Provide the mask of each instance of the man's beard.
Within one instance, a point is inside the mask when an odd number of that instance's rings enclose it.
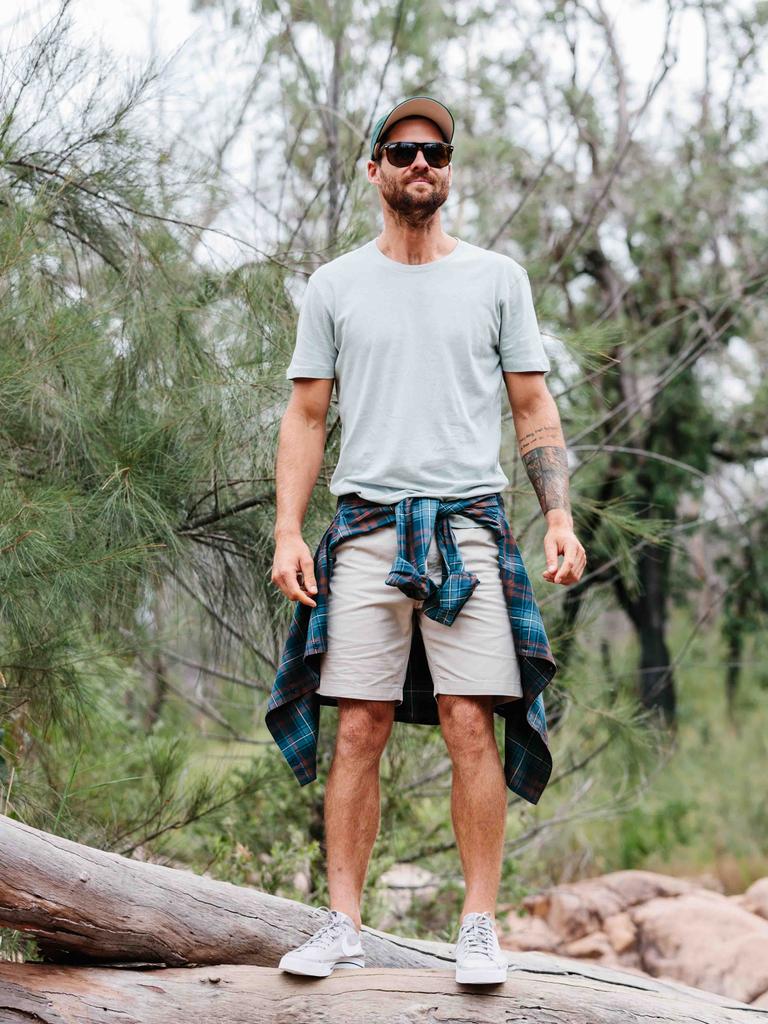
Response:
[[[381,193],[384,199],[401,221],[412,227],[421,227],[432,218],[434,214],[447,199],[449,188],[447,179],[440,178],[426,182],[428,189],[413,189],[410,184],[413,179],[402,185],[396,180],[382,176]]]

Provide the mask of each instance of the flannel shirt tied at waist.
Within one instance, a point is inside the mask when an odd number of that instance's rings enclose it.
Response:
[[[318,543],[314,558],[317,588],[315,608],[297,601],[264,719],[301,786],[313,781],[317,776],[316,759],[321,704],[336,705],[336,698],[318,695],[321,654],[327,650],[327,610],[335,547],[346,539],[395,523],[398,551],[385,582],[402,590],[409,598],[423,600],[422,612],[449,628],[478,584],[478,576],[466,570],[447,516],[458,513],[492,529],[499,544],[498,564],[520,671],[523,698],[498,705],[494,711],[505,719],[504,772],[507,787],[531,803],[536,805],[550,777],[552,765],[542,693],[557,669],[522,556],[507,521],[502,495],[497,493],[450,501],[421,496],[406,497],[395,503],[376,504],[351,493],[338,496],[336,514]],[[395,706],[395,721],[434,725],[440,724],[432,680],[416,615],[401,704]],[[442,584],[438,584],[427,575],[426,560],[433,533],[443,559]]]

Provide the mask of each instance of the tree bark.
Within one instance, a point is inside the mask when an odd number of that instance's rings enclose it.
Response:
[[[212,1024],[280,1024],[293,1020],[299,1024],[361,1024],[376,1020],[376,1024],[469,1024],[554,1024],[624,1024],[641,1019],[648,1024],[674,1021],[678,1024],[755,1024],[768,1020],[768,1014],[728,999],[681,986],[645,984],[634,975],[607,971],[604,979],[542,963],[539,968],[516,968],[503,985],[468,986],[455,984],[452,969],[374,968],[339,971],[324,979],[301,978],[272,968],[237,965],[220,965],[194,969],[172,968],[149,971],[55,966],[43,964],[0,964],[0,1020],[5,1024],[101,1024],[118,1019],[123,1024],[173,1024],[190,1018]]]
[[[639,594],[630,596],[621,580],[614,581],[614,588],[620,603],[637,629],[641,651],[638,693],[644,707],[656,710],[665,725],[674,727],[676,719],[676,690],[673,670],[666,639],[666,627],[668,615],[668,595],[669,553],[660,545],[650,543],[641,547],[638,557]]]
[[[33,934],[45,959],[63,964],[108,965],[196,966],[222,963],[276,966],[283,952],[308,938],[316,930],[323,915],[312,907],[250,888],[216,880],[189,871],[122,857],[42,831],[0,814],[0,925]],[[366,956],[368,965],[392,967],[444,967],[452,961],[452,945],[404,938],[366,928]]]
[[[276,966],[282,953],[310,935],[319,924],[319,912],[300,903],[165,866],[132,860],[38,830],[0,815],[0,924],[34,934],[46,959],[69,963],[0,963],[0,1021],[4,1024],[99,1024],[118,1019],[125,1024],[173,1024],[191,1014],[209,1024],[333,1021],[343,1024],[374,1019],[381,1024],[464,1021],[492,1024],[514,1020],[534,1024],[565,1020],[572,1024],[617,1024],[636,1019],[704,1024],[768,1021],[768,1012],[710,993],[629,970],[621,971],[549,954],[508,952],[511,968],[508,983],[498,986],[459,986],[453,978],[453,944],[407,938],[363,927],[366,968],[336,972],[326,979],[306,979],[281,972]]]

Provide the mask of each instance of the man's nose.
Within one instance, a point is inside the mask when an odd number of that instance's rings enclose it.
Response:
[[[429,165],[424,156],[423,152],[420,148],[410,166],[411,169],[421,170],[428,169]]]

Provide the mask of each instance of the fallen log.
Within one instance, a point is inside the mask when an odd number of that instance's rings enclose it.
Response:
[[[208,964],[248,964],[275,967],[284,951],[306,940],[316,930],[323,914],[305,904],[182,870],[122,857],[42,831],[0,814],[0,925],[32,933],[46,960],[62,963],[117,965],[198,966]],[[404,967],[443,967],[452,960],[451,945],[406,939],[369,929],[365,950],[371,966]]]
[[[308,1024],[332,1021],[336,1024],[445,1024],[450,1021],[465,1024],[561,1024],[631,1024],[635,1021],[684,1024],[751,1024],[768,1020],[768,1014],[711,994],[675,986],[637,984],[632,975],[603,981],[578,973],[516,969],[503,985],[470,986],[454,984],[452,970],[381,969],[344,970],[322,979],[301,978],[268,968],[232,964],[190,969],[173,968],[145,971],[98,967],[66,967],[43,964],[0,964],[0,1021],[4,1024],[104,1024],[118,1019],[122,1024],[174,1024],[191,1016],[208,1024]]]
[[[317,927],[321,913],[303,904],[177,869],[131,859],[73,842],[0,815],[0,924],[34,934],[47,963],[0,963],[0,1023],[5,1024],[34,1020],[49,1024],[120,1021],[126,1024],[174,1024],[184,1012],[201,1015],[206,1024],[248,1022],[370,1021],[414,1024],[454,1020],[488,1022],[517,1020],[529,1024],[566,1020],[571,1024],[616,1024],[637,1019],[713,1024],[768,1020],[768,1013],[716,994],[628,970],[619,970],[548,954],[506,951],[512,968],[504,986],[458,986],[453,978],[454,945],[402,937],[363,926],[366,969],[338,972],[325,979],[303,979],[276,970],[281,953],[307,938]]]

